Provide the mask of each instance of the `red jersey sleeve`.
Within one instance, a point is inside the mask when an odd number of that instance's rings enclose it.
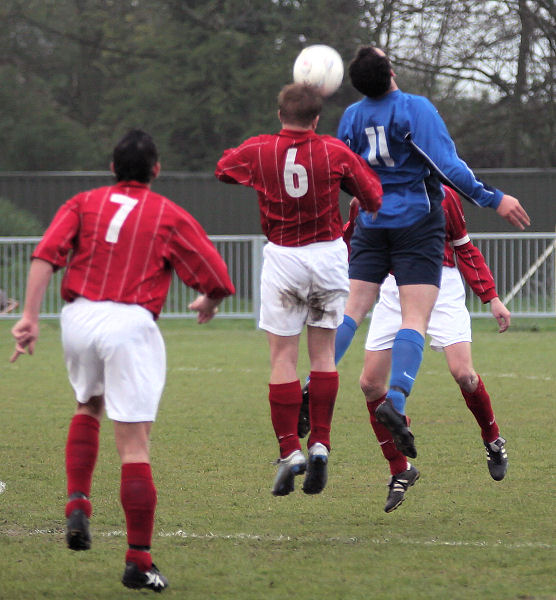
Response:
[[[232,148],[226,149],[217,164],[215,171],[215,175],[221,182],[240,184],[246,186],[253,186],[252,167],[252,158],[250,155],[250,148],[260,146],[257,138],[247,140],[236,148]]]
[[[382,186],[378,175],[372,170],[364,159],[350,150],[346,147],[348,151],[346,158],[346,172],[341,185],[342,189],[348,193],[356,197],[359,201],[361,208],[366,211],[375,212],[379,210],[382,204]]]
[[[469,241],[463,245],[455,247],[457,259],[457,266],[466,281],[477,296],[485,303],[498,296],[493,276],[480,250]]]
[[[472,244],[467,231],[462,204],[457,194],[445,185],[445,196],[443,203],[446,219],[446,242],[444,262],[444,266],[457,266],[463,277],[474,293],[485,303],[497,296],[494,279],[490,270],[480,250]],[[453,257],[455,252],[456,262]]]
[[[80,228],[79,205],[79,195],[68,201],[59,208],[53,219],[33,253],[31,258],[39,258],[52,264],[55,270],[65,267],[74,244],[74,239],[78,233]]]
[[[229,276],[226,264],[210,240],[202,227],[194,217],[184,211],[178,220],[170,238],[166,254],[166,258],[176,272],[179,278],[188,286],[215,299],[219,299],[235,293],[235,288]]]

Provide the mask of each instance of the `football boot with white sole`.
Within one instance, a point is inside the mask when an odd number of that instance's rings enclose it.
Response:
[[[303,474],[307,467],[307,461],[301,450],[295,450],[285,458],[278,460],[278,469],[272,490],[272,494],[276,496],[284,496],[294,491],[294,480],[295,476]]]
[[[310,447],[309,452],[307,471],[303,485],[303,491],[307,494],[318,494],[323,490],[327,482],[327,468],[329,452],[327,448],[321,443],[317,442]]]

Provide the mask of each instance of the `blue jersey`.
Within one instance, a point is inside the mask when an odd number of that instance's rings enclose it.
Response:
[[[444,196],[442,182],[448,183],[465,197],[477,205],[497,208],[503,195],[501,191],[486,186],[476,178],[465,162],[458,157],[454,144],[441,117],[432,103],[425,98],[396,90],[378,99],[365,98],[347,108],[342,117],[338,131],[338,138],[345,142],[351,149],[363,157],[377,173],[383,186],[383,204],[375,219],[370,214],[360,211],[359,224],[364,227],[401,228],[411,225],[428,214],[433,204],[440,204]]]

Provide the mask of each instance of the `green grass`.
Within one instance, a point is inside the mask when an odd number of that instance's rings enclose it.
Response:
[[[358,380],[363,354],[364,326],[340,366],[341,386],[334,418],[328,486],[320,496],[305,496],[299,488],[285,499],[270,496],[278,449],[270,423],[267,395],[268,355],[265,336],[249,322],[220,320],[201,327],[190,321],[161,321],[168,352],[168,379],[152,441],[152,463],[159,496],[152,555],[171,582],[165,598],[244,600],[296,598],[327,600],[390,599],[556,599],[553,453],[554,423],[554,323],[546,321],[517,321],[509,332],[499,336],[493,319],[474,323],[474,362],[490,393],[503,435],[507,437],[510,468],[504,482],[490,480],[479,432],[447,370],[443,356],[427,349],[421,371],[408,404],[419,453],[420,481],[408,493],[406,502],[392,514],[383,513],[389,471],[371,432]],[[144,597],[149,593],[128,591],[119,583],[125,550],[124,521],[119,502],[119,465],[109,420],[103,422],[100,453],[93,486],[92,551],[73,553],[65,548],[63,511],[65,500],[64,443],[74,401],[63,366],[57,321],[43,321],[36,356],[8,364],[12,348],[9,320],[0,322],[0,479],[7,487],[0,497],[0,600],[77,598],[82,599]],[[304,378],[308,367],[303,346],[298,374]]]

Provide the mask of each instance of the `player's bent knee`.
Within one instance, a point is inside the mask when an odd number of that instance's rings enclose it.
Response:
[[[462,371],[458,372],[451,372],[458,386],[467,392],[473,392],[476,388],[478,384],[478,377],[474,371]]]
[[[359,381],[361,389],[366,399],[373,399],[378,398],[386,393],[387,390],[384,381],[376,379],[369,378],[362,374]]]

